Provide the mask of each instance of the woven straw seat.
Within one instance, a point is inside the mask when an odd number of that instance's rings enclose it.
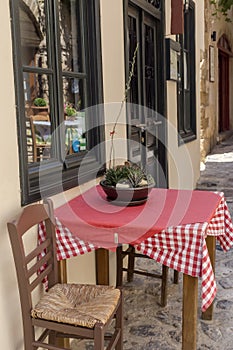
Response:
[[[37,350],[41,349],[54,350],[67,350],[71,348],[70,339],[82,339],[93,340],[94,350],[123,350],[123,317],[122,294],[121,290],[110,286],[60,283],[57,258],[55,222],[52,201],[48,200],[43,204],[30,205],[24,208],[18,218],[8,223],[8,229],[16,268],[23,321],[24,345],[24,350]],[[35,237],[30,237],[36,234],[35,230],[40,222],[45,222],[46,236],[44,241],[38,245]],[[46,289],[42,284],[46,280]]]
[[[93,328],[97,322],[100,322],[105,325],[109,318],[112,314],[120,298],[120,292],[119,290],[109,286],[92,285],[70,284],[56,284],[43,297],[31,312],[32,317],[66,323],[91,328]]]

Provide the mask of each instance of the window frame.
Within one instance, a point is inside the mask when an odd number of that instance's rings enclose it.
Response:
[[[195,3],[191,0],[189,2],[189,7],[187,11],[184,11],[184,34],[178,35],[177,39],[180,43],[179,68],[179,78],[177,84],[177,119],[179,139],[178,140],[179,145],[193,141],[197,138],[196,131],[196,63],[195,40]],[[185,88],[184,75],[184,53],[186,53],[188,63],[187,64],[188,67],[187,71],[188,81],[189,85],[187,89]]]
[[[62,68],[59,64],[60,55],[55,58],[55,54],[50,54],[56,45],[56,51],[61,53],[60,46],[60,36],[55,34],[60,32],[53,29],[59,25],[58,16],[58,0],[45,0],[45,4],[48,15],[52,24],[47,25],[48,47],[48,54],[53,68],[43,68],[42,71],[39,67],[28,68],[22,64],[21,53],[21,45],[19,11],[19,4],[21,0],[10,0],[10,6],[12,22],[13,52],[15,84],[16,111],[18,135],[18,148],[20,175],[21,197],[21,204],[25,205],[41,199],[44,190],[48,196],[61,192],[60,180],[62,183],[62,189],[66,190],[90,180],[103,173],[104,169],[105,157],[104,146],[96,152],[95,156],[90,156],[87,151],[81,155],[77,154],[67,157],[64,162],[61,153],[61,140],[57,137],[54,150],[54,157],[50,161],[29,164],[26,136],[25,109],[25,105],[23,83],[23,75],[26,70],[40,74],[47,73],[53,75],[50,100],[54,101],[53,110],[51,117],[51,123],[55,129],[62,123],[63,103],[63,94],[62,81],[63,77]],[[86,63],[87,67],[86,74],[86,79],[88,102],[85,109],[103,103],[102,69],[101,54],[100,21],[100,4],[99,0],[92,1],[91,3],[80,0],[83,13],[83,21],[87,23],[85,37],[86,46],[83,55],[87,52],[91,53],[87,56]],[[103,144],[104,138],[104,116],[95,108],[96,126],[90,132],[92,135],[92,147],[99,143]],[[87,172],[78,176],[78,170],[84,155],[87,163]],[[40,181],[41,177],[46,178],[47,182],[44,188]],[[61,178],[57,178],[57,172],[61,172]],[[75,78],[79,74],[74,74]],[[66,75],[70,76],[69,71]]]

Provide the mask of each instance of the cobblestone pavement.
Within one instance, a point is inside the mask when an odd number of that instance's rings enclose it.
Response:
[[[160,289],[160,281],[135,275],[133,283],[124,283],[124,297],[125,301],[124,320],[124,350],[170,350],[181,349],[182,315],[182,275],[180,274],[179,282],[178,286],[172,283],[172,271],[169,271],[168,304],[165,308],[160,307],[159,303]],[[216,269],[217,295],[214,304],[214,317],[212,321],[202,321],[200,315],[200,304],[199,306],[197,344],[197,350],[233,350],[233,249],[225,253],[217,245],[216,260]],[[201,176],[196,187],[199,189],[215,191],[223,191],[233,218],[233,136],[217,145],[212,152],[206,159],[205,169],[201,171]],[[138,259],[138,263],[142,269],[158,270],[160,265],[151,260],[143,259]],[[73,342],[72,350],[80,349],[92,350],[93,346],[89,343],[85,344]]]

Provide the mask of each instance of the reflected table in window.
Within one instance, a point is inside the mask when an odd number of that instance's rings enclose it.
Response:
[[[86,139],[83,135],[85,134],[85,130],[83,129],[83,125],[80,125],[80,121],[78,120],[66,120],[61,124],[61,128],[65,126],[65,141],[66,153],[69,154],[76,153],[80,151],[85,151],[86,149]],[[42,142],[50,142],[51,144],[51,123],[52,122],[48,121],[37,120],[32,123],[35,125],[38,136],[39,137],[44,141]]]

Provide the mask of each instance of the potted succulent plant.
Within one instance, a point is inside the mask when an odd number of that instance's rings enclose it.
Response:
[[[72,104],[68,103],[67,102],[64,106],[64,112],[66,116],[70,119],[71,117],[71,119],[74,118],[77,113],[76,109],[74,108]]]
[[[153,177],[138,165],[129,162],[125,162],[125,164],[114,167],[107,169],[105,175],[105,179],[100,181],[100,184],[107,196],[107,200],[113,200],[117,204],[136,205],[144,203],[147,200],[150,190],[154,187],[155,183]]]
[[[47,101],[43,98],[38,97],[36,98],[35,98],[31,107],[33,111],[34,115],[39,114],[43,115],[47,115],[48,114],[48,110]]]

